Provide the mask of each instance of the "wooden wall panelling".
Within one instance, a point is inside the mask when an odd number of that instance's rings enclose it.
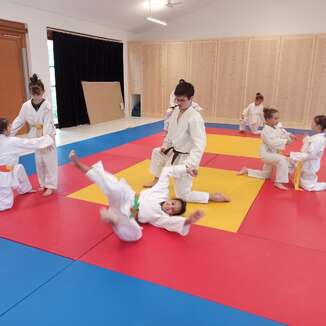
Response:
[[[249,39],[245,38],[240,38],[238,39],[223,39],[219,41],[217,72],[218,73],[217,80],[217,85],[215,91],[217,94],[215,104],[215,115],[217,119],[222,122],[236,122],[239,120],[240,114],[243,109],[245,84],[246,70],[248,54],[248,49]]]
[[[131,99],[133,94],[138,94],[142,95],[143,89],[143,44],[140,42],[128,42],[128,83],[129,105],[129,112],[131,112],[133,103]]]
[[[269,106],[273,105],[273,101],[274,89],[276,85],[277,68],[280,45],[280,37],[272,37],[270,38],[256,38],[250,39],[246,80],[246,89],[244,106],[246,106],[253,101],[257,92],[263,93],[265,100],[263,105]]]
[[[175,88],[179,80],[183,79],[187,80],[187,71],[189,51],[188,52],[189,43],[185,41],[186,42],[165,42],[165,65],[163,65],[164,70],[165,74],[164,87],[164,95],[163,102],[166,109],[168,108],[169,104],[169,98],[171,93]]]
[[[326,114],[326,34],[322,34],[317,36],[316,40],[315,55],[311,87],[311,99],[309,107],[307,111],[306,122],[306,126],[309,127],[314,116],[322,114]]]
[[[206,119],[211,120],[215,118],[215,103],[216,77],[217,50],[218,40],[200,40],[190,42],[190,48],[189,81],[194,84],[195,90],[195,95],[194,100],[205,110],[201,113]]]
[[[309,87],[310,83],[313,57],[314,37],[309,35],[304,36],[297,36],[281,37],[281,48],[277,82],[277,88],[275,102],[276,107],[281,111],[281,120],[287,127],[305,127],[305,111],[309,101]]]
[[[147,116],[158,117],[162,117],[163,107],[163,98],[162,63],[163,47],[162,43],[144,43],[143,50],[143,82],[142,111],[143,115]]]
[[[133,93],[141,93],[143,89],[143,44],[141,43],[132,42],[128,43],[128,56],[129,88],[130,94]]]

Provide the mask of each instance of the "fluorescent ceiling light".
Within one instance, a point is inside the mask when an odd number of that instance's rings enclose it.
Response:
[[[151,4],[151,10],[155,11],[156,10],[160,10],[166,7],[166,1],[164,0],[151,0],[150,6]],[[143,9],[148,9],[149,4],[148,0],[147,0],[143,2],[142,2],[141,6],[142,4]]]
[[[166,26],[168,24],[165,22],[151,17],[147,17],[147,20],[158,24]]]

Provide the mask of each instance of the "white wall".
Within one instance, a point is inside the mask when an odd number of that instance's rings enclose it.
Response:
[[[49,27],[87,34],[124,41],[124,55],[125,89],[127,95],[128,78],[127,49],[127,45],[126,41],[128,37],[127,32],[105,26],[99,25],[92,23],[71,18],[56,14],[38,10],[28,7],[15,5],[4,0],[1,0],[0,7],[0,19],[9,20],[27,24],[28,34],[27,47],[29,59],[29,67],[30,73],[37,73],[42,79],[45,85],[46,91],[46,97],[51,101],[50,90],[50,78],[48,64],[47,33],[46,28]],[[126,102],[128,97],[126,95]]]
[[[141,34],[133,34],[132,38],[136,40],[169,40],[178,39],[182,40],[204,38],[251,36],[284,35],[289,34],[323,33],[326,32],[326,21],[325,17],[326,9],[326,0],[216,0],[214,3],[204,8],[171,22],[167,21],[169,26],[163,27],[158,25],[149,31]]]

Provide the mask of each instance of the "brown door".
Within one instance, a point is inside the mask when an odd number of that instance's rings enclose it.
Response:
[[[23,51],[26,47],[25,37],[26,29],[23,24],[4,21],[0,19],[0,116],[5,117],[12,121],[18,114],[22,104],[26,99],[23,63]]]

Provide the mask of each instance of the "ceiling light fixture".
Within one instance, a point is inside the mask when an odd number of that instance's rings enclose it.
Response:
[[[167,25],[167,23],[158,19],[151,17],[152,15],[152,11],[151,0],[148,0],[149,8],[149,17],[148,15],[147,20],[152,22],[155,23],[165,26]]]
[[[168,24],[165,22],[151,17],[147,17],[147,20],[161,25],[165,26]]]

